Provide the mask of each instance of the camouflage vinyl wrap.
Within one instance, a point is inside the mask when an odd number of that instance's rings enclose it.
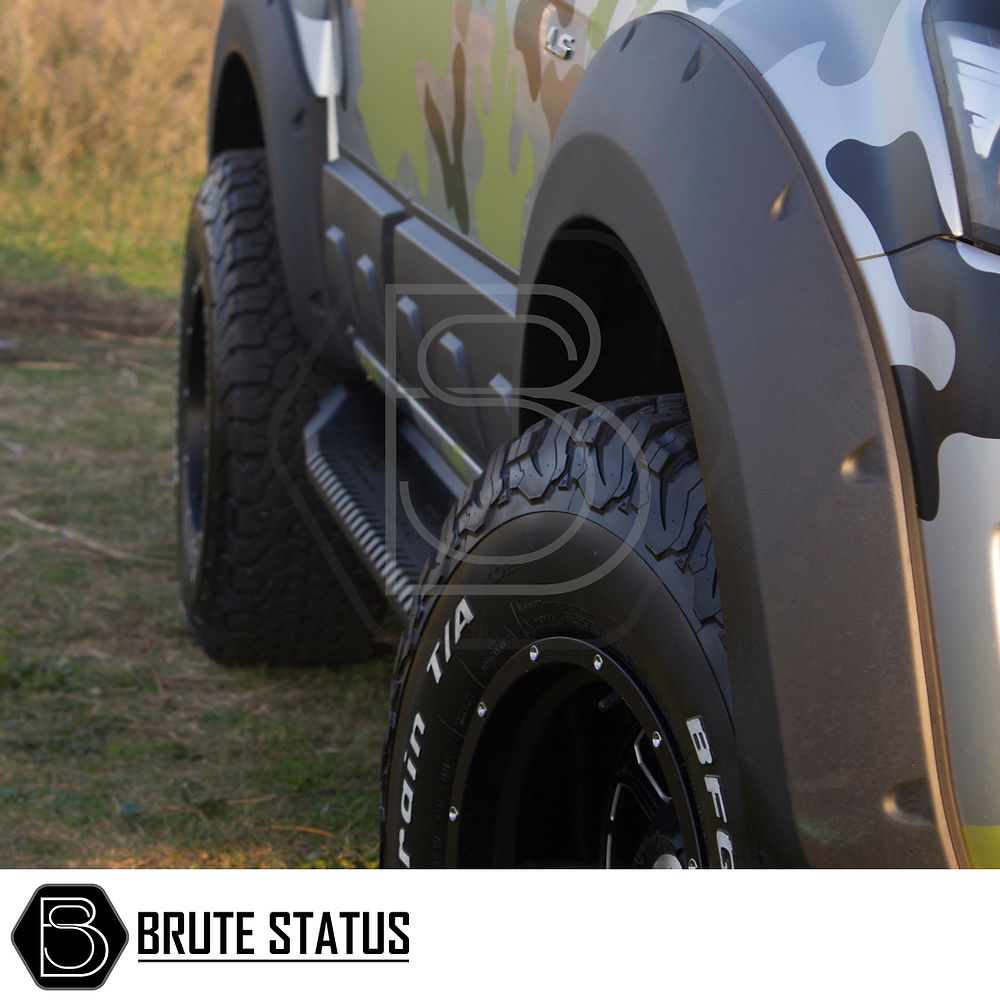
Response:
[[[1000,393],[1000,338],[995,314],[987,330],[973,311],[955,305],[965,295],[997,300],[1000,256],[960,242],[962,219],[945,128],[922,27],[924,0],[554,0],[343,0],[344,86],[339,124],[341,145],[371,163],[411,199],[516,270],[540,177],[565,108],[595,51],[634,19],[659,12],[680,12],[710,26],[757,67],[804,142],[867,286],[899,387],[916,471],[921,531],[947,723],[948,749],[967,847],[974,864],[1000,864],[1000,661]],[[905,218],[884,217],[885,193],[865,178],[899,175],[900,165],[917,186],[921,211]],[[912,249],[910,238],[937,243],[934,263]],[[573,51],[567,59],[546,49],[546,40],[567,41]],[[944,268],[947,282],[923,280]]]

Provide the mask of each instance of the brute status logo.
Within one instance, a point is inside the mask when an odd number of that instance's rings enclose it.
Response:
[[[95,885],[44,885],[37,890],[15,926],[12,935],[13,944],[38,986],[44,989],[96,989],[103,985],[128,941],[127,931],[103,889]]]

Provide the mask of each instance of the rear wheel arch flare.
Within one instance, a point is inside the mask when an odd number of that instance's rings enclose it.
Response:
[[[212,158],[223,152],[236,149],[260,148],[265,145],[263,124],[255,85],[245,61],[239,53],[231,52],[224,62],[215,96],[212,133],[210,143],[210,153]]]

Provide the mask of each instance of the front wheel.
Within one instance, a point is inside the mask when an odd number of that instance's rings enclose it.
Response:
[[[682,396],[625,400],[590,410],[572,410],[535,426],[496,455],[445,526],[442,556],[428,577],[413,626],[401,645],[384,763],[382,863],[388,866],[597,866],[667,868],[728,867],[750,864],[754,854],[743,816],[735,741],[728,708],[728,679],[718,582],[706,501],[689,418]]]

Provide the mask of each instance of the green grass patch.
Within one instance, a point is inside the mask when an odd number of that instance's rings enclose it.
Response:
[[[207,659],[188,636],[175,584],[172,500],[174,353],[168,308],[127,298],[99,300],[72,288],[0,293],[4,336],[19,340],[15,361],[0,362],[0,867],[302,867],[371,866],[377,859],[377,787],[391,665],[388,657],[339,670],[223,669]]]
[[[160,300],[171,300],[176,297],[189,208],[199,183],[199,177],[152,176],[123,181],[103,177],[96,168],[75,167],[55,180],[44,180],[36,176],[21,174],[0,178],[0,265],[5,283],[21,285],[56,284],[71,281],[95,293],[109,294],[131,289]]]

